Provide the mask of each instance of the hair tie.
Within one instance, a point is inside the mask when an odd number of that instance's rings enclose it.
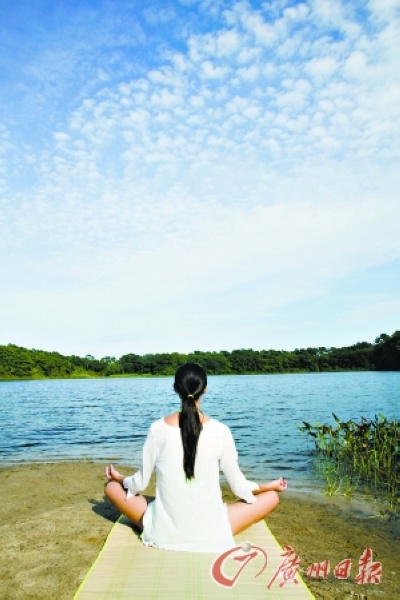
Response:
[[[194,395],[193,394],[189,394],[188,393],[187,398],[191,398],[194,399]]]

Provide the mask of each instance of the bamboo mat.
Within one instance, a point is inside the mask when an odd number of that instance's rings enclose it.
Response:
[[[214,600],[228,598],[232,600],[257,599],[289,599],[298,600],[314,598],[297,572],[295,576],[297,584],[290,580],[280,586],[284,580],[282,573],[278,574],[271,586],[267,588],[284,559],[282,549],[264,522],[257,523],[234,538],[238,546],[248,542],[253,546],[261,547],[267,553],[267,567],[257,578],[256,576],[265,563],[261,553],[247,564],[243,569],[234,586],[229,588],[217,584],[211,575],[211,567],[216,556],[211,553],[191,553],[162,550],[144,546],[138,536],[125,517],[121,517],[113,527],[102,550],[75,595],[74,600],[121,600],[136,598],[159,600],[172,599]],[[230,558],[224,563],[223,572],[229,578],[238,573],[239,563]],[[238,550],[239,554],[245,557],[245,552]],[[249,553],[249,546],[243,548]]]

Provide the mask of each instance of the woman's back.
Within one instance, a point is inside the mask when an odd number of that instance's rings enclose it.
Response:
[[[203,425],[197,448],[194,479],[188,480],[183,468],[183,450],[179,427],[168,424],[165,419],[160,419],[153,424],[150,429],[151,444],[154,448],[157,479],[156,500],[144,521],[145,534],[142,539],[146,543],[172,549],[217,551],[232,544],[232,536],[226,516],[226,508],[223,503],[219,482],[219,465],[224,452],[228,428],[214,419],[208,419]]]

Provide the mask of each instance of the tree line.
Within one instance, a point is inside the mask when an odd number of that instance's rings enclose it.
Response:
[[[360,342],[348,347],[336,348],[320,347],[316,348],[296,349],[292,351],[241,349],[215,352],[197,351],[187,354],[175,353],[164,353],[140,355],[132,353],[123,355],[119,359],[109,356],[98,359],[91,355],[82,356],[65,356],[58,353],[20,347],[12,344],[0,345],[0,380],[56,378],[72,378],[114,376],[169,376],[174,374],[179,365],[189,361],[202,365],[210,375],[229,374],[259,374],[348,371],[355,370],[400,370],[400,331],[396,331],[393,335],[382,334],[376,338],[374,343]]]

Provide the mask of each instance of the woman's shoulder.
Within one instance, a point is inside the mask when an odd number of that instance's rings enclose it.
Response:
[[[159,430],[165,428],[166,425],[172,428],[179,428],[179,417],[177,412],[172,414],[161,417],[150,425],[150,431],[154,432]]]
[[[211,428],[222,433],[226,433],[230,431],[229,427],[222,422],[216,419],[212,418],[208,421],[208,423]]]
[[[180,413],[177,412],[170,414],[160,419],[161,422],[163,422],[168,425],[174,427],[179,427],[179,414]]]

